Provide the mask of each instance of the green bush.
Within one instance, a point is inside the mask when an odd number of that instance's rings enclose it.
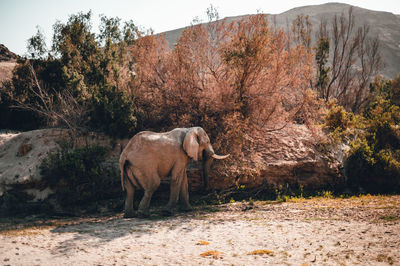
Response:
[[[364,140],[352,145],[351,149],[345,163],[345,169],[349,187],[356,191],[360,189],[370,193],[381,193],[400,192],[400,150],[393,152],[389,149],[383,149],[378,151],[374,151],[374,147],[370,147],[366,140]]]
[[[132,45],[137,37],[135,33],[137,29],[131,21],[121,25],[119,18],[113,18],[101,17],[100,34],[94,33],[91,27],[91,12],[71,15],[66,23],[56,22],[53,27],[53,36],[51,50],[45,50],[43,35],[40,31],[34,36],[28,40],[31,56],[29,60],[21,59],[13,72],[12,80],[0,86],[0,128],[28,130],[44,127],[66,127],[76,130],[82,129],[93,131],[101,131],[111,136],[122,137],[131,136],[136,129],[136,116],[134,98],[131,87],[134,79],[133,70],[133,60],[128,45]]]
[[[43,178],[56,192],[55,197],[59,205],[65,209],[73,209],[77,207],[86,209],[90,211],[97,211],[98,206],[102,200],[118,197],[120,193],[120,184],[117,171],[114,167],[105,165],[105,159],[108,151],[105,147],[97,146],[87,146],[76,148],[69,142],[62,142],[58,151],[48,156],[42,163],[40,167]]]
[[[136,128],[137,122],[135,112],[133,97],[129,97],[123,91],[119,91],[114,87],[109,88],[105,87],[92,96],[92,102],[93,110],[90,115],[90,127],[95,130],[103,132],[111,136],[118,137],[132,136]]]
[[[374,96],[375,100],[368,105],[363,114],[365,118],[365,127],[362,134],[351,143],[351,148],[345,161],[345,170],[349,186],[354,190],[361,189],[371,193],[381,193],[400,192],[400,132],[399,128],[400,116],[400,110],[399,106],[392,104],[390,98],[388,98],[389,93],[383,93]]]
[[[343,106],[337,105],[333,105],[328,111],[325,117],[325,126],[328,130],[333,131],[337,130],[341,132],[345,130],[350,126],[352,121],[353,115],[351,112],[346,112],[346,111]]]
[[[335,144],[343,142],[349,142],[357,138],[359,131],[365,129],[366,125],[366,119],[360,115],[356,115],[351,112],[346,111],[344,107],[336,104],[337,103],[333,102],[328,105],[328,109],[326,114],[324,118],[324,122],[323,126],[329,133],[329,138],[330,142]]]
[[[337,107],[331,109],[328,114],[326,124],[335,133],[342,138],[346,134],[340,131],[347,125],[350,125],[353,129],[352,137],[349,142],[351,147],[344,162],[348,186],[358,193],[360,190],[371,193],[385,193],[400,192],[400,107],[397,100],[399,94],[398,91],[400,76],[393,80],[386,80],[382,78],[376,78],[371,84],[371,93],[368,100],[365,104],[361,115],[353,115],[351,123],[347,123],[345,112],[343,108]]]
[[[0,128],[3,128],[15,130],[30,130],[39,128],[45,125],[45,120],[39,114],[26,109],[14,108],[14,106],[18,106],[19,103],[30,104],[34,106],[40,104],[40,99],[31,93],[29,88],[33,86],[33,82],[27,62],[23,60],[18,60],[18,64],[13,71],[13,79],[2,83],[0,81]],[[32,61],[32,65],[37,68],[37,73],[39,77],[42,72],[43,68],[37,61]]]
[[[352,190],[357,190],[360,188],[365,187],[364,184],[369,185],[368,179],[370,179],[374,164],[374,160],[372,157],[373,153],[370,147],[365,139],[351,144],[351,148],[348,156],[345,162],[345,167],[346,175],[348,179],[347,182],[349,186]]]

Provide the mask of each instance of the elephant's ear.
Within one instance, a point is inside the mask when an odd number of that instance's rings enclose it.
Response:
[[[197,140],[197,134],[196,130],[192,129],[190,130],[189,130],[184,139],[183,146],[183,148],[186,152],[189,157],[196,161],[198,160],[198,156],[199,144]]]

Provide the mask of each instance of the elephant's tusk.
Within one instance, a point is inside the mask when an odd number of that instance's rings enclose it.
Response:
[[[225,159],[230,156],[230,154],[226,155],[221,156],[223,155],[212,154],[211,156],[216,159]]]

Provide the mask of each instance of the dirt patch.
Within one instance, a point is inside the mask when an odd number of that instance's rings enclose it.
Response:
[[[27,144],[23,143],[25,144],[21,144],[18,148],[17,156],[20,157],[22,157],[29,153],[32,149],[32,144]]]
[[[195,265],[199,264],[230,265],[274,265],[278,264],[301,265],[354,265],[379,265],[400,264],[400,196],[366,196],[357,198],[337,199],[318,198],[307,200],[295,200],[284,203],[269,202],[235,203],[211,207],[197,207],[196,211],[167,218],[159,216],[158,210],[153,210],[151,219],[123,219],[121,214],[102,217],[90,217],[75,219],[19,221],[13,220],[3,220],[0,224],[0,261],[6,264],[16,265],[25,264],[55,265],[62,264],[109,265],[113,264],[144,265]]]

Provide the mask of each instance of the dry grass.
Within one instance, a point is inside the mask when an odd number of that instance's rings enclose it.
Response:
[[[205,257],[211,257],[215,259],[219,259],[223,258],[224,253],[222,252],[217,251],[213,250],[214,251],[208,251],[200,254],[200,256]]]
[[[0,218],[0,235],[9,236],[19,236],[40,234],[40,231],[50,230],[54,228],[81,224],[86,223],[92,223],[105,222],[109,220],[118,219],[123,216],[121,215],[114,216],[92,217],[68,218],[53,219],[39,218]]]
[[[389,221],[396,221],[400,219],[400,217],[395,215],[387,215],[379,217],[383,220],[391,222]]]
[[[6,221],[1,221],[0,231],[0,235],[7,236],[24,236],[42,234],[42,232],[46,230],[50,230],[56,227],[61,225],[65,225],[66,223],[62,221],[56,221],[34,222],[24,222],[17,220],[11,219]]]
[[[269,250],[262,249],[258,249],[256,250],[255,250],[251,252],[247,253],[247,255],[263,255],[268,254],[266,255],[273,256],[274,254],[274,252]]]

